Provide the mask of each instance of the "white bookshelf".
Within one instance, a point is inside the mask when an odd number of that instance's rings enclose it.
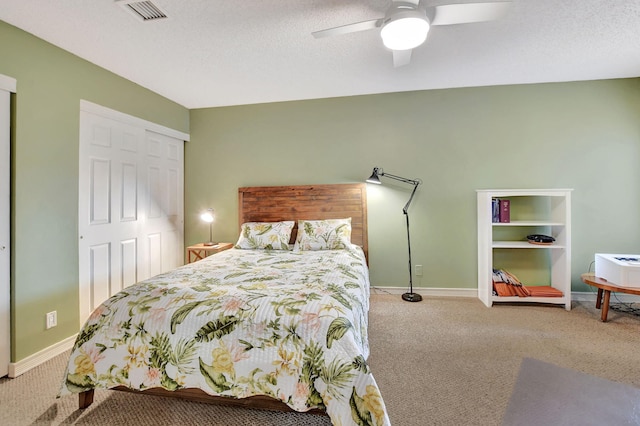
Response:
[[[478,250],[478,297],[488,308],[497,302],[562,304],[567,311],[571,309],[571,189],[512,189],[490,190],[477,190]],[[532,268],[538,267],[547,268],[550,282],[540,283],[523,283],[527,285],[549,285],[563,292],[563,297],[501,297],[493,294],[492,272],[494,267],[494,254],[496,250],[524,250],[525,258],[535,250],[545,250],[547,261],[543,266],[531,264]],[[507,199],[511,200],[510,222],[492,222],[492,202],[494,198]],[[552,245],[539,245],[527,243],[526,236],[531,233],[550,235],[556,239]],[[501,265],[505,269],[509,269],[508,265]]]

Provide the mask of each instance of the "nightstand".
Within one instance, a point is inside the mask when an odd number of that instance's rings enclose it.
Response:
[[[187,263],[191,263],[203,259],[208,256],[219,252],[233,248],[234,244],[232,243],[218,243],[214,245],[210,246],[206,245],[203,243],[199,243],[194,245],[187,247]]]

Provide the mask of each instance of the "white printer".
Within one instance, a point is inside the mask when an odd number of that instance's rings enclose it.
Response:
[[[640,254],[607,254],[595,253],[595,275],[617,285],[625,287],[635,287],[640,288]]]

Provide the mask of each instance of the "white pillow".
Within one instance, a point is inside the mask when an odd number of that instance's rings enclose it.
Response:
[[[290,242],[291,234],[295,221],[284,221],[282,222],[249,222],[242,224],[240,236],[234,248],[241,249],[259,249],[282,250],[290,250]]]
[[[351,218],[343,219],[311,220],[298,220],[298,228],[294,251],[332,250],[337,249],[345,249],[351,246]]]

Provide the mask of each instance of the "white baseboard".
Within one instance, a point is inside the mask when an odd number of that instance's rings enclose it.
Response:
[[[610,299],[610,304],[619,303],[640,303],[640,296],[618,292],[611,294]],[[586,301],[595,302],[597,297],[595,290],[594,292],[572,292],[572,300],[579,301]]]
[[[434,296],[439,297],[467,297],[478,298],[478,291],[474,288],[418,288],[414,287],[413,290],[424,297]],[[408,288],[372,286],[371,289],[371,294],[388,294],[399,295],[408,292]]]
[[[11,378],[15,378],[66,351],[72,349],[78,334],[75,334],[26,358],[15,363],[10,363],[8,376]]]
[[[425,297],[431,296],[444,297],[466,297],[477,298],[478,294],[477,289],[473,288],[417,288],[415,286],[413,291]],[[371,288],[371,294],[388,294],[399,295],[408,292],[408,288],[375,286]],[[640,296],[633,295],[617,292],[619,293],[613,293],[610,299],[610,303],[615,303],[619,302],[628,303],[640,303]],[[572,301],[579,301],[596,302],[596,291],[593,292],[572,292]]]

